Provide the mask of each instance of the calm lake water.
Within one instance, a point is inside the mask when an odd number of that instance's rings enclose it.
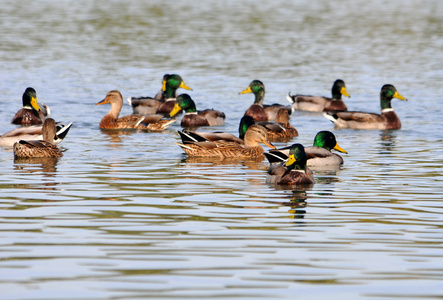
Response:
[[[16,162],[10,149],[0,149],[0,299],[295,299],[435,299],[443,297],[443,127],[442,123],[443,67],[443,2],[435,0],[387,1],[379,0],[285,1],[243,0],[211,1],[88,1],[84,0],[30,1],[0,0],[1,134],[14,128],[10,120],[21,105],[21,95],[29,85],[36,89],[39,102],[50,105],[55,120],[75,123],[62,145],[67,150],[57,162]],[[349,109],[379,112],[379,92],[382,85],[391,82],[409,102],[393,100],[393,105],[404,127],[397,131],[338,130],[319,114],[295,112],[290,119],[301,135],[291,141],[309,145],[319,130],[333,130],[341,147],[349,152],[340,171],[315,173],[317,182],[312,188],[293,191],[265,185],[268,162],[204,162],[187,159],[177,144],[179,124],[161,133],[132,132],[112,133],[99,130],[98,123],[110,107],[94,105],[113,89],[119,89],[125,97],[155,95],[165,73],[178,73],[193,90],[189,92],[200,108],[217,108],[227,113],[226,125],[215,129],[236,133],[239,119],[253,100],[253,95],[238,95],[254,78],[263,81],[267,91],[265,103],[284,103],[287,92],[328,95],[333,81],[338,78],[345,80],[351,99],[346,99]],[[122,115],[131,114],[130,106],[124,104]]]

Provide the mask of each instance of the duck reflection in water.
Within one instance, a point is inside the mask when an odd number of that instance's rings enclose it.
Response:
[[[41,172],[44,177],[49,179],[55,177],[57,170],[56,166],[59,158],[55,157],[56,158],[14,158],[14,169],[22,173],[36,173]],[[46,189],[53,190],[58,183],[52,180],[43,182],[42,181],[43,188],[41,189]]]
[[[380,148],[379,153],[382,155],[388,154],[390,155],[395,150],[396,146],[396,141],[397,135],[396,131],[390,130],[383,130],[381,131],[380,132]]]

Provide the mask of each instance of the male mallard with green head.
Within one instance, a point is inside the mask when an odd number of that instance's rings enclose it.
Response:
[[[243,116],[240,121],[239,127],[238,129],[239,133],[239,137],[227,132],[197,132],[188,130],[178,131],[181,137],[183,145],[184,144],[196,142],[202,142],[206,141],[217,142],[223,141],[224,142],[235,142],[239,144],[244,144],[244,136],[247,130],[250,126],[254,124],[253,118],[249,116]]]
[[[202,111],[197,111],[195,103],[191,97],[187,94],[180,94],[176,99],[176,103],[173,109],[170,114],[170,118],[174,116],[183,109],[186,112],[181,121],[181,127],[186,127],[217,126],[224,125],[226,117],[224,113],[217,110],[211,109],[206,109]]]
[[[340,155],[331,152],[332,149],[344,153],[349,153],[339,146],[333,133],[329,131],[319,131],[315,137],[313,146],[305,147],[305,151],[307,158],[307,167],[317,167],[334,166],[339,167],[343,164],[344,160]],[[286,160],[289,155],[289,151],[290,147],[282,148],[281,149],[271,150],[267,153],[264,154],[270,163],[278,163]]]
[[[352,111],[331,113],[325,113],[324,116],[335,124],[335,126],[339,128],[360,129],[380,129],[382,130],[401,129],[401,122],[391,106],[391,99],[396,98],[402,100],[408,100],[397,92],[396,88],[393,85],[387,84],[381,88],[380,96],[381,114]]]
[[[49,107],[45,105],[40,106],[37,102],[37,97],[36,92],[32,87],[28,87],[25,91],[22,97],[22,107],[15,115],[11,121],[12,124],[20,125],[25,126],[42,124],[44,120],[50,113]]]
[[[292,109],[288,106],[284,106],[279,104],[267,105],[263,105],[265,94],[265,88],[263,83],[259,80],[253,80],[247,88],[238,94],[254,93],[255,99],[254,104],[251,105],[245,113],[244,115],[248,115],[254,118],[255,122],[266,121],[275,121],[276,115],[277,117],[278,110],[283,108],[287,110],[290,115]]]
[[[129,97],[127,100],[130,106],[132,106],[134,114],[146,115],[155,114],[162,114],[166,115],[170,113],[174,107],[177,94],[177,89],[182,88],[188,90],[193,90],[187,86],[179,75],[175,74],[165,74],[162,81],[162,89],[154,98],[150,97]]]
[[[268,184],[277,185],[310,185],[316,183],[312,172],[307,166],[307,157],[303,145],[299,144],[293,144],[290,149],[289,154],[287,161],[276,164],[271,164],[267,174],[266,181]]]
[[[292,95],[288,94],[287,99],[292,105],[292,109],[296,110],[305,111],[317,112],[338,111],[347,111],[347,107],[343,101],[342,96],[350,97],[346,89],[345,83],[342,79],[337,79],[334,83],[332,87],[332,98],[321,96],[299,95],[301,94]]]

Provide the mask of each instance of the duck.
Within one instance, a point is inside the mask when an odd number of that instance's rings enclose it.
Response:
[[[224,113],[217,110],[211,109],[206,109],[202,111],[197,111],[195,103],[191,97],[187,94],[180,94],[176,99],[176,103],[173,109],[170,114],[170,118],[174,116],[182,109],[186,112],[181,121],[181,126],[184,127],[215,126],[219,126],[224,125],[226,117]]]
[[[205,141],[199,142],[189,142],[177,143],[189,157],[211,157],[221,159],[251,159],[255,160],[263,158],[264,149],[258,143],[263,143],[272,149],[276,148],[268,139],[266,129],[260,125],[254,124],[249,127],[246,132],[244,138],[244,144],[233,142],[220,141],[218,142]]]
[[[255,123],[252,117],[248,116],[243,116],[240,121],[238,130],[239,132],[239,137],[227,132],[199,132],[187,130],[179,131],[178,132],[184,144],[196,142],[202,142],[206,141],[217,142],[223,141],[224,142],[234,142],[239,144],[244,145],[244,136],[248,128]]]
[[[246,89],[239,93],[240,94],[252,93],[255,95],[255,99],[254,103],[247,109],[244,115],[248,115],[253,117],[256,122],[265,121],[275,121],[277,114],[279,109],[286,109],[290,115],[291,111],[292,113],[291,107],[278,104],[266,105],[263,104],[264,101],[265,91],[264,83],[259,80],[253,80]]]
[[[288,159],[286,161],[276,164],[271,164],[267,173],[266,178],[266,183],[273,185],[311,185],[315,183],[313,173],[307,166],[307,156],[305,152],[304,145],[297,143],[290,147]]]
[[[56,128],[54,119],[50,118],[46,118],[43,124],[42,131],[43,140],[21,140],[17,142],[13,145],[14,157],[17,158],[51,158],[62,157],[63,155],[61,151],[54,143],[54,138],[56,135]]]
[[[339,111],[347,111],[347,107],[342,99],[342,95],[350,98],[346,88],[345,83],[342,79],[338,79],[333,83],[332,90],[332,98],[321,96],[299,95],[301,94],[292,95],[288,92],[287,99],[292,105],[292,109],[302,111],[318,112]]]
[[[340,167],[344,162],[343,158],[339,155],[331,152],[332,149],[347,154],[348,152],[339,146],[333,133],[329,131],[319,131],[315,136],[313,146],[305,147],[305,152],[307,156],[307,166],[312,168],[329,166]],[[272,150],[264,154],[270,163],[279,163],[286,160],[289,155],[289,147],[285,147],[280,149]]]
[[[23,94],[22,99],[22,107],[15,115],[11,120],[11,124],[26,126],[34,125],[38,125],[43,123],[44,119],[50,115],[50,110],[48,106],[44,105],[40,106],[37,102],[37,95],[35,89],[31,87],[28,87]]]
[[[336,127],[340,128],[359,129],[364,129],[369,130],[373,129],[388,130],[396,130],[401,129],[401,122],[391,105],[391,100],[395,98],[406,101],[407,99],[400,95],[394,86],[390,84],[386,84],[381,88],[380,95],[381,114],[354,111],[340,112],[330,112],[324,113],[324,117],[328,119],[334,123]]]
[[[287,109],[283,108],[278,110],[275,122],[258,122],[256,123],[263,126],[267,129],[269,141],[273,142],[282,141],[298,136],[298,132],[296,128],[292,126],[289,122],[290,117]]]
[[[177,94],[177,89],[182,88],[188,90],[193,90],[185,84],[183,80],[179,75],[175,74],[165,74],[163,77],[161,90],[154,98],[150,97],[130,97],[126,100],[133,109],[133,113],[143,115],[158,114],[162,114],[166,115],[170,113],[175,105],[175,101]]]
[[[119,118],[120,113],[123,105],[123,98],[121,94],[118,90],[113,90],[108,92],[105,98],[95,105],[111,104],[111,110],[104,116],[99,125],[99,129],[138,129],[154,131],[160,131],[167,128],[176,121],[175,119],[169,120],[163,119],[163,115],[159,114],[149,115],[146,116],[133,114]]]
[[[42,130],[43,132],[43,125],[33,125],[31,126],[25,126],[14,129],[0,136],[0,147],[12,147],[17,142],[21,140],[43,140]],[[65,138],[69,131],[73,123],[71,122],[68,124],[56,123],[56,135],[54,141],[55,144],[59,144]]]

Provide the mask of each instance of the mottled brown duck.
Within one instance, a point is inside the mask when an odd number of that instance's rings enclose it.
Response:
[[[59,157],[63,156],[61,151],[54,143],[54,139],[56,136],[56,128],[54,119],[48,117],[44,122],[42,132],[43,140],[21,140],[15,143],[13,147],[14,155],[17,158],[48,158]]]
[[[185,152],[188,156],[197,157],[212,157],[222,159],[263,159],[263,149],[258,143],[263,143],[274,150],[275,148],[268,139],[266,130],[263,126],[257,125],[253,125],[248,128],[244,137],[244,144],[223,141],[215,142],[208,141],[183,143],[177,143]]]
[[[116,90],[111,90],[113,91],[108,92],[105,98],[101,101],[95,105],[111,104],[111,110],[104,116],[99,125],[99,128],[104,129],[136,129],[156,131],[160,131],[165,129],[171,125],[176,120],[174,119],[171,120],[163,119],[163,115],[158,114],[145,116],[141,115],[130,115],[119,118],[120,113],[123,105],[123,100],[122,96],[120,92]]]

